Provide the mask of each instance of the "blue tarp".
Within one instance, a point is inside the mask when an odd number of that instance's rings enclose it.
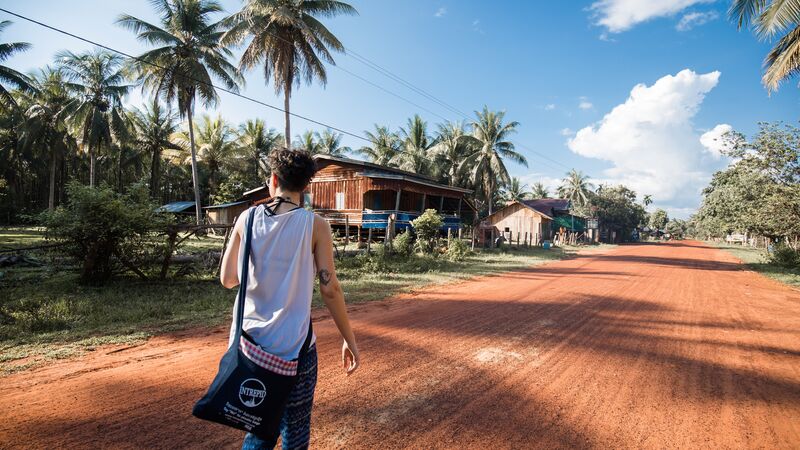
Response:
[[[195,208],[195,202],[191,201],[183,201],[181,202],[174,202],[164,205],[160,207],[156,208],[156,211],[161,212],[175,213],[190,212]]]

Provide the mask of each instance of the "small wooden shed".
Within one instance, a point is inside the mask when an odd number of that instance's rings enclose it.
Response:
[[[522,242],[536,246],[545,240],[551,239],[552,235],[551,225],[553,217],[529,205],[527,201],[515,201],[486,217],[480,224],[477,236],[479,245],[490,245],[492,240],[502,236],[507,242]]]

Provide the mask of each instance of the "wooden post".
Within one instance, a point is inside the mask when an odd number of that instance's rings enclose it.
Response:
[[[447,238],[448,246],[450,245],[452,238],[452,228],[448,228],[447,231]]]
[[[358,225],[357,228],[357,239],[356,241],[359,245],[361,242],[361,225]]]
[[[458,200],[458,209],[456,213],[456,215],[460,218],[462,200],[460,197]]]
[[[425,212],[426,208],[426,202],[427,194],[423,194],[422,201],[422,206],[420,212],[423,213]]]
[[[348,245],[350,241],[349,224],[349,216],[345,215],[345,250],[347,245]]]
[[[494,227],[492,227],[491,232],[491,240],[489,248],[494,248],[495,242],[495,232]]]
[[[395,211],[395,212],[399,211],[400,201],[402,190],[403,189],[398,189],[396,196]]]
[[[371,249],[372,233],[372,228],[370,228],[368,229],[367,248],[367,254],[370,254]]]
[[[440,196],[440,202],[439,213],[442,214],[443,212],[443,211],[444,195]]]
[[[458,231],[458,239],[461,240],[462,238],[462,234],[463,228],[460,224],[459,226]]]
[[[476,238],[475,234],[477,229],[478,229],[478,225],[475,223],[473,223],[473,227],[471,231],[471,250],[473,251],[475,250]]]
[[[518,230],[517,235],[517,247],[521,246],[520,245],[520,233]]]
[[[528,246],[528,241],[529,235],[528,237],[528,232],[525,232],[524,238],[524,242],[523,240],[525,246]]]

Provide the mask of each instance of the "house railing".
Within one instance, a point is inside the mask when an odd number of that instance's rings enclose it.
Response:
[[[396,229],[400,230],[413,227],[411,222],[422,214],[419,212],[399,211],[389,210],[381,211],[364,211],[362,214],[362,219],[361,223],[363,228],[368,228],[385,229],[389,223],[389,218],[393,213],[395,216],[394,224]],[[442,215],[444,225],[440,228],[444,230],[451,229],[457,230],[461,225],[461,219],[456,215]]]

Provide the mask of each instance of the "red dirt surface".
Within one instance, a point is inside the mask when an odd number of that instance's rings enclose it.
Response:
[[[353,308],[352,317],[363,356],[363,367],[348,379],[338,365],[340,342],[331,320],[315,310],[315,323],[320,351],[320,371],[313,420],[312,448],[552,448],[556,447],[695,448],[800,448],[800,292],[746,270],[730,255],[694,242],[624,246],[518,272],[426,289],[424,293]],[[225,328],[155,338],[137,348],[110,348],[87,357],[8,377],[0,381],[0,447],[11,448],[239,448],[243,433],[191,418],[190,409],[211,381],[227,342]]]

